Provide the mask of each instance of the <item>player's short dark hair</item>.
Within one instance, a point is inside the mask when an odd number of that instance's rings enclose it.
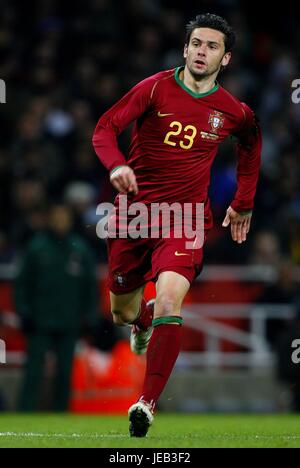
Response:
[[[204,13],[206,14],[197,15],[195,19],[190,21],[186,26],[186,39],[185,37],[186,44],[189,44],[190,38],[192,33],[194,29],[202,27],[214,29],[219,31],[223,33],[225,37],[224,41],[225,45],[225,52],[229,52],[233,49],[235,42],[235,33],[232,27],[228,23],[225,19],[220,16],[214,14],[208,13]]]

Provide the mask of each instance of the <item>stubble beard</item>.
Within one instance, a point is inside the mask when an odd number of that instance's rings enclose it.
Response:
[[[207,68],[206,70],[202,71],[195,71],[192,67],[187,64],[188,69],[190,73],[196,81],[200,81],[205,78],[209,77],[217,72],[219,73],[221,66],[221,62],[219,65],[212,69],[212,70]]]

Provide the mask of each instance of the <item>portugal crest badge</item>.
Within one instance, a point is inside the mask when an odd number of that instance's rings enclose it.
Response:
[[[211,126],[211,130],[213,133],[217,133],[219,129],[223,127],[224,123],[224,119],[225,120],[221,112],[213,111],[209,116],[208,124],[209,122]]]
[[[126,282],[126,279],[124,274],[120,272],[118,272],[114,274],[114,281],[117,285],[121,286],[125,286]]]

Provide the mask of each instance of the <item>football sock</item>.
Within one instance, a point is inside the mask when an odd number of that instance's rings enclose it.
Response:
[[[182,318],[177,316],[171,317],[161,317],[153,320],[154,330],[148,346],[146,359],[147,363],[145,376],[142,393],[140,400],[143,400],[150,404],[153,411],[157,401],[165,386],[168,380],[177,359],[180,349],[182,326]]]
[[[134,324],[141,330],[146,330],[152,325],[153,313],[153,306],[147,306],[146,304],[146,300],[142,299],[139,316],[131,323]]]

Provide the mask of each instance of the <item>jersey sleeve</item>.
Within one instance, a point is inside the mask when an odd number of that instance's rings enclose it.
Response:
[[[231,204],[231,206],[236,212],[252,211],[254,204],[254,200],[258,179],[261,160],[262,138],[260,126],[253,112],[246,104],[242,103],[242,105],[244,116],[243,122],[235,135],[238,139],[237,148],[237,190],[234,199]]]
[[[126,164],[126,159],[118,147],[117,136],[132,122],[138,118],[149,108],[156,82],[152,77],[142,81],[135,86],[100,118],[95,129],[92,140],[95,151],[98,157],[105,167],[110,171],[118,166]]]

